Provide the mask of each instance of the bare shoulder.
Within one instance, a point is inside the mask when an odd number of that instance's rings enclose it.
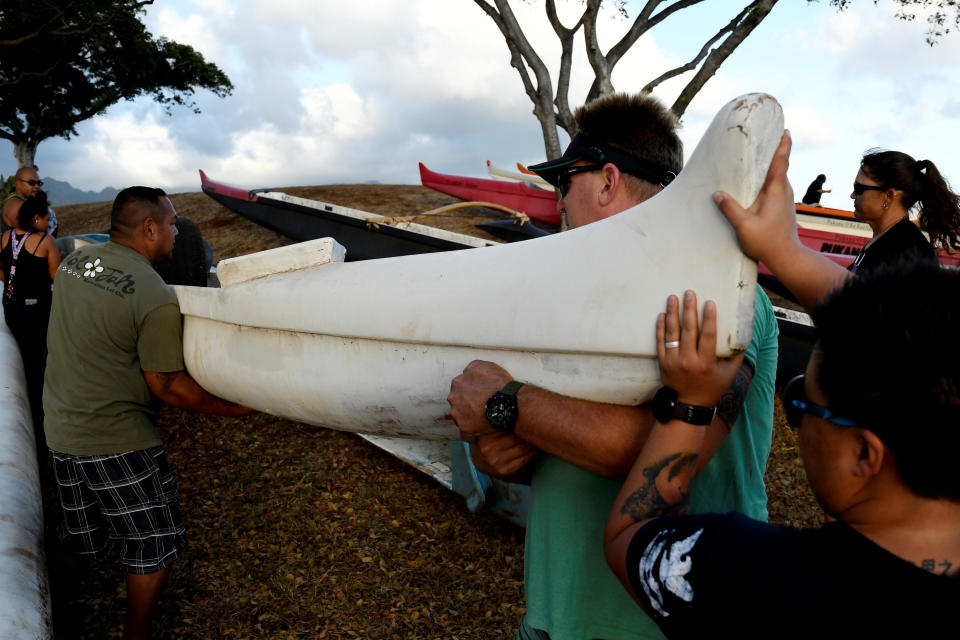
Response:
[[[44,256],[51,252],[52,252],[59,256],[59,251],[55,239],[50,234],[45,235],[40,243],[39,248],[43,252],[38,254]]]
[[[23,202],[19,197],[11,197],[3,203],[2,213],[4,220],[8,220],[11,216],[15,216]]]

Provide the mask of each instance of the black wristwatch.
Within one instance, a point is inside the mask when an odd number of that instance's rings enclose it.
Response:
[[[672,420],[679,420],[692,425],[703,426],[711,424],[716,414],[716,406],[710,407],[697,406],[678,402],[677,392],[672,388],[664,386],[655,395],[652,402],[652,408],[655,419],[664,425]]]
[[[485,404],[485,416],[491,426],[498,430],[512,434],[518,418],[518,406],[516,394],[519,389],[524,383],[516,381],[511,381],[500,390],[492,395]]]

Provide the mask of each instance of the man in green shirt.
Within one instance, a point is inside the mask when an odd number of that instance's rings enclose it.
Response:
[[[152,267],[170,255],[177,232],[175,210],[162,190],[133,186],[120,192],[112,205],[110,242],[81,248],[64,258],[56,275],[48,336],[48,359],[44,388],[45,433],[53,464],[64,521],[61,537],[70,554],[91,555],[105,551],[113,540],[121,544],[120,556],[126,575],[128,605],[125,638],[146,638],[159,594],[171,566],[185,547],[185,529],[176,488],[155,425],[158,401],[191,410],[235,416],[253,411],[208,394],[184,370],[179,307],[175,296]]]
[[[451,412],[471,450],[474,462],[481,471],[531,484],[531,502],[526,535],[525,560],[526,616],[517,638],[568,640],[663,638],[657,625],[633,603],[607,566],[603,551],[603,523],[623,481],[654,425],[652,406],[630,407],[583,401],[529,385],[517,387],[509,373],[494,363],[474,361],[451,384]],[[578,132],[561,158],[531,168],[559,189],[558,206],[571,227],[583,226],[619,213],[657,194],[682,168],[682,145],[676,133],[676,117],[650,95],[612,95],[592,102],[577,110]],[[770,302],[759,286],[756,290],[754,332],[743,364],[707,428],[706,443],[698,463],[699,475],[691,497],[691,511],[739,511],[764,521],[767,516],[763,475],[771,443],[778,329]],[[516,403],[512,421],[502,422],[485,410],[495,397],[512,394]]]
[[[15,227],[20,206],[29,198],[37,194],[44,184],[34,168],[23,166],[16,171],[14,190],[4,202],[2,212],[2,229],[6,229]]]

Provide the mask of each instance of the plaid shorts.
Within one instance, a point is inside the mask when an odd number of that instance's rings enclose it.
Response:
[[[176,485],[171,473],[162,446],[149,449],[109,455],[79,456],[50,451],[64,522],[61,538],[71,553],[81,555],[95,555],[106,551],[112,540],[120,543],[121,562],[127,573],[150,574],[170,566],[182,555],[186,547],[185,528]]]

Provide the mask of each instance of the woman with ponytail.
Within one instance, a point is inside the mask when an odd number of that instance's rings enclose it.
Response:
[[[934,164],[928,160],[917,161],[905,153],[872,149],[864,153],[851,197],[854,201],[854,212],[856,217],[869,225],[873,231],[873,237],[850,268],[853,273],[863,273],[883,264],[903,260],[921,260],[936,261],[935,249],[960,250],[960,197],[951,191],[949,186]],[[910,220],[910,212],[916,206],[918,212],[916,224]],[[927,232],[929,240],[920,231]]]

